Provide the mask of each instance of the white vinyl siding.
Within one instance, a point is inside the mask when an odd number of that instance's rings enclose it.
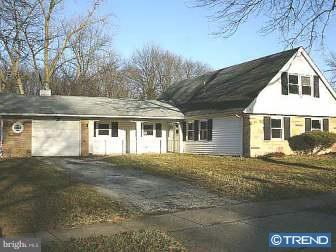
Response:
[[[167,123],[163,123],[158,121],[155,121],[151,122],[147,122],[145,123],[137,122],[137,130],[139,134],[137,134],[136,145],[136,149],[138,154],[145,153],[166,153],[167,151]],[[140,134],[143,129],[140,129],[144,127],[140,125],[142,124],[145,125],[148,123],[153,125],[153,135],[148,135]],[[162,136],[160,137],[156,137],[156,131],[155,124],[158,123],[162,123]]]
[[[143,153],[163,153],[167,152],[167,141],[166,130],[167,124],[165,123],[155,121],[146,123],[139,121],[118,121],[118,137],[111,137],[111,134],[107,135],[98,135],[97,133],[95,138],[94,135],[94,122],[90,120],[89,127],[89,131],[90,139],[89,150],[91,154],[98,155],[106,155],[128,153],[140,154]],[[145,135],[143,131],[144,130],[143,125],[153,125],[153,130],[151,135]],[[162,137],[156,137],[156,131],[155,124],[158,123],[162,123]],[[101,123],[106,123],[102,121]]]
[[[32,156],[80,156],[80,121],[69,121],[43,120],[32,120]]]
[[[184,141],[184,152],[188,153],[205,154],[233,155],[242,155],[242,143],[243,131],[242,133],[243,123],[242,118],[232,117],[225,118],[221,118],[213,119],[212,140],[210,141]]]
[[[99,124],[104,124],[111,125],[112,121],[108,121],[108,120],[97,123],[97,130],[96,137],[94,137],[93,130],[94,125],[92,120],[90,123],[92,127],[89,127],[90,135],[90,153],[93,153],[95,155],[100,155],[121,154],[127,152],[127,146],[126,131],[129,130],[130,143],[129,150],[130,153],[135,153],[135,146],[132,146],[133,143],[135,143],[135,122],[129,122],[125,121],[121,122],[118,122],[118,137],[111,137],[111,126],[108,131],[108,135],[99,135],[99,131],[102,129],[98,129]]]

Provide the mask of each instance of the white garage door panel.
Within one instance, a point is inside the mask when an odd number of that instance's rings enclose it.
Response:
[[[79,121],[44,121],[33,121],[32,134],[32,156],[79,156],[80,152],[80,125]]]

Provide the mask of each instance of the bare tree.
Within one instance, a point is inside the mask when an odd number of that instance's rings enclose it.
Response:
[[[326,35],[326,30],[335,16],[336,4],[336,0],[308,0],[306,1],[300,0],[215,0],[196,0],[196,7],[207,7],[213,10],[212,20],[219,23],[219,30],[217,34],[228,37],[234,34],[242,24],[251,18],[257,16],[266,17],[267,21],[260,31],[267,33],[277,31],[281,33],[285,41],[291,46],[300,43],[304,43],[310,48],[317,41],[323,42]]]
[[[100,3],[100,0],[94,0],[93,5],[88,11],[86,15],[70,22],[66,22],[58,19],[56,23],[54,21],[57,9],[61,7],[63,0],[37,0],[43,17],[43,81],[44,85],[49,86],[52,84],[51,80],[57,70],[63,62],[60,61],[64,58],[64,52],[68,47],[70,42],[74,37],[78,33],[92,25],[103,20],[105,18],[95,18],[95,13]]]
[[[130,88],[127,81],[126,73],[122,67],[121,60],[112,52],[108,52],[110,53],[106,53],[105,57],[101,57],[99,63],[98,61],[99,66],[98,71],[96,75],[95,82],[97,87],[98,95],[101,96],[114,97],[112,98],[131,97]]]
[[[329,69],[328,68],[327,72],[331,72],[332,76],[331,77],[331,83],[335,89],[336,87],[336,55],[335,53],[331,53],[329,59],[327,61],[327,65]]]
[[[5,67],[3,71],[7,72],[3,76],[1,81],[5,84],[5,89],[15,91],[20,94],[24,94],[24,89],[20,71],[21,71],[21,64],[25,61],[29,54],[27,47],[25,34],[27,38],[31,38],[30,34],[24,32],[30,30],[30,27],[35,26],[37,22],[36,5],[32,1],[18,0],[0,0],[0,6],[0,59]]]
[[[159,47],[151,45],[147,45],[141,49],[135,51],[128,64],[127,65],[127,75],[132,92],[136,96],[145,99],[155,99],[170,85],[175,82],[184,79],[194,77],[203,73],[209,71],[210,67],[204,64],[184,59],[180,56],[172,53]]]
[[[97,67],[97,63],[102,57],[106,57],[106,52],[107,54],[111,45],[112,38],[103,32],[105,26],[100,25],[98,26],[92,26],[82,30],[75,35],[70,40],[70,48],[74,58],[74,67],[76,79],[77,80],[88,78],[93,74],[95,74],[95,70],[98,66]]]
[[[149,99],[154,99],[157,95],[156,76],[156,64],[159,52],[159,48],[153,46],[151,47],[147,46],[137,51],[133,55],[127,68],[127,73],[131,83],[134,87],[134,92],[139,93],[139,97]]]
[[[96,16],[96,12],[101,0],[92,0],[92,5],[83,16],[71,17],[62,16],[65,0],[0,0],[0,92],[4,90],[14,92],[16,86],[19,93],[36,94],[43,85],[50,86],[55,94],[121,97],[128,96],[128,90],[121,66],[120,59],[111,51],[111,37],[104,34],[103,31],[108,20],[107,17]],[[11,80],[15,77],[15,81]]]

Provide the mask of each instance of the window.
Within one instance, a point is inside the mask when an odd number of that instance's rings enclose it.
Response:
[[[153,136],[153,133],[154,129],[153,124],[144,123],[143,126],[143,135],[146,136]]]
[[[13,132],[18,134],[23,132],[24,127],[23,123],[19,122],[15,122],[12,126],[12,130]]]
[[[200,121],[200,140],[208,140],[208,124],[207,120],[203,120],[205,121]]]
[[[322,124],[320,119],[312,119],[311,122],[311,130],[314,131],[321,131],[322,129]]]
[[[289,83],[288,89],[289,87],[289,93],[294,94],[299,94],[299,90],[298,75],[290,74],[289,75],[289,81],[288,85]]]
[[[329,119],[327,118],[305,118],[305,132],[316,131],[329,131]]]
[[[109,135],[110,130],[109,129],[109,124],[107,123],[98,123],[97,132],[98,135]]]
[[[188,122],[187,125],[187,139],[190,140],[194,140],[194,123],[192,122]]]
[[[302,93],[302,95],[311,95],[311,78],[308,76],[301,76]]]
[[[272,118],[271,121],[271,138],[274,139],[282,139],[282,138],[283,133],[282,135],[283,130],[282,125],[282,119],[278,119]]]

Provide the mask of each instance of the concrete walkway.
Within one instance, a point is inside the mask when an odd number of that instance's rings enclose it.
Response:
[[[336,193],[329,193],[317,197],[257,203],[240,203],[227,206],[184,211],[160,215],[148,216],[116,224],[98,224],[71,229],[59,230],[54,230],[33,234],[34,237],[38,237],[45,241],[52,240],[66,240],[72,237],[83,237],[102,234],[109,235],[127,231],[154,228],[162,230],[179,240],[191,251],[268,251],[268,232],[327,232],[336,233],[336,215],[328,215],[317,209],[329,206],[335,206],[336,202]]]

